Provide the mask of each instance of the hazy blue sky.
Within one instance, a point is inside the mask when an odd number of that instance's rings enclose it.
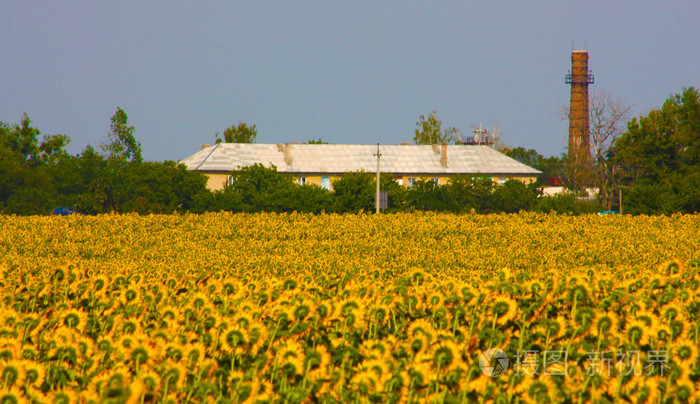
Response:
[[[397,143],[412,140],[417,118],[435,109],[444,126],[454,126],[469,136],[473,125],[499,123],[505,144],[533,148],[546,156],[564,153],[568,124],[557,116],[558,106],[569,103],[569,87],[563,82],[570,65],[572,47],[589,50],[589,65],[596,77],[592,89],[602,89],[632,105],[633,116],[644,114],[687,86],[700,86],[700,1],[607,1],[322,1],[138,2],[68,1],[62,2],[0,1],[0,121],[17,124],[25,110],[43,134],[67,134],[72,140],[68,152],[79,153],[87,144],[98,145],[106,140],[110,119],[118,106],[126,111],[147,160],[178,160],[196,152],[202,144],[215,142],[215,134],[242,120],[258,126],[258,143],[279,143],[322,138],[333,143]]]

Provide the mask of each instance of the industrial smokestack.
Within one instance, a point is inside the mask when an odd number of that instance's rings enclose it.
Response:
[[[570,125],[569,128],[569,157],[574,160],[571,162],[580,167],[587,166],[590,162],[590,145],[588,95],[588,85],[594,83],[594,76],[590,72],[588,68],[588,52],[584,50],[574,50],[571,55],[572,65],[571,72],[565,76],[565,82],[571,85],[569,116]]]

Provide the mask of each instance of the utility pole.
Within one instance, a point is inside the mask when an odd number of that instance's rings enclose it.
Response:
[[[380,160],[381,154],[379,150],[379,142],[377,145],[377,152],[373,155],[377,156],[377,160],[376,183],[376,188],[375,203],[376,213],[380,213]]]

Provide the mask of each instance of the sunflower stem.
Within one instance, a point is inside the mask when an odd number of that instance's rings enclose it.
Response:
[[[170,377],[168,376],[165,381],[164,390],[162,399],[162,403],[164,404],[166,401],[168,390],[169,383]]]

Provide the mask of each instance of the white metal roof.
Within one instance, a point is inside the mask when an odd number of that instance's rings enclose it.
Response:
[[[196,170],[204,172],[229,172],[258,163],[268,167],[274,164],[279,172],[294,173],[321,173],[336,174],[361,170],[372,172],[376,170],[376,159],[377,145],[307,144],[261,144],[239,143],[220,143],[205,148],[181,161],[190,170]],[[473,145],[379,145],[381,156],[381,171],[399,174],[488,174],[537,175],[541,172],[519,162],[487,146]]]

